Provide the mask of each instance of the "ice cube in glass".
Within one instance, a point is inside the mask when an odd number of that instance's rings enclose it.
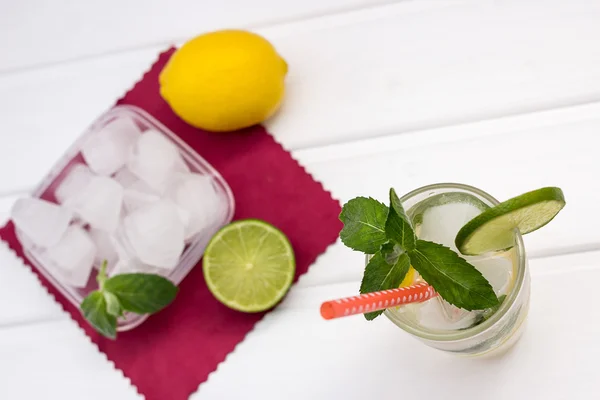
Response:
[[[431,207],[424,211],[422,218],[422,223],[420,227],[419,238],[425,240],[441,244],[450,247],[453,251],[458,252],[454,242],[456,233],[463,225],[482,212],[481,210],[472,204],[464,202],[457,202]]]
[[[479,312],[472,312],[458,308],[448,303],[439,296],[417,305],[416,304],[418,322],[424,327],[437,330],[449,330],[464,329],[472,326],[477,319]]]
[[[477,268],[491,285],[498,296],[507,292],[509,285],[513,278],[513,267],[512,260],[509,258],[511,253],[508,253],[501,255],[495,253],[491,255],[472,257],[464,257],[468,262]]]

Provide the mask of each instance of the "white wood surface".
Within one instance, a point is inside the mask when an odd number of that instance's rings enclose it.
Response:
[[[179,0],[171,3],[109,0],[98,3],[36,0],[28,2],[6,2],[0,6],[0,216],[4,220],[15,198],[30,189],[82,130],[138,80],[163,48],[202,31],[226,27],[249,27],[271,39],[290,65],[287,99],[279,115],[267,124],[276,137],[341,201],[363,193],[383,198],[390,185],[402,192],[433,182],[454,181],[475,185],[503,199],[546,184],[563,187],[569,204],[551,225],[525,238],[532,266],[532,305],[528,331],[514,352],[500,361],[482,364],[445,357],[420,345],[382,318],[369,325],[360,318],[321,322],[317,306],[325,299],[357,292],[363,257],[336,244],[316,262],[277,310],[270,314],[196,393],[194,399],[253,398],[395,398],[399,395],[428,397],[504,399],[508,398],[589,399],[600,395],[594,367],[600,352],[596,339],[600,330],[592,306],[597,280],[600,237],[595,226],[600,195],[597,154],[600,128],[600,57],[597,41],[600,36],[600,3],[596,1],[378,1],[374,0],[278,2],[272,0],[204,2]],[[10,252],[0,245],[0,399],[65,398],[136,398],[135,390],[112,367]],[[559,289],[575,296],[571,302],[555,294]]]
[[[113,0],[101,2],[81,2],[69,0],[31,0],[24,2],[5,2],[1,7],[2,15],[0,51],[4,55],[0,71],[15,71],[110,53],[123,52],[136,48],[167,44],[172,41],[183,40],[202,31],[233,27],[250,29],[260,26],[280,25],[290,21],[314,17],[391,2],[390,0],[306,0],[301,2],[262,0],[256,0],[249,4],[244,0],[206,1],[174,0],[167,4],[159,0],[131,0],[124,2]]]
[[[600,99],[600,55],[593,51],[600,33],[600,9],[597,2],[483,2],[478,1],[404,2],[257,29],[271,39],[289,63],[288,95],[280,114],[268,124],[271,131],[290,149],[299,149],[464,122],[590,102]],[[0,74],[0,105],[3,112],[2,122],[5,132],[18,131],[0,149],[0,158],[20,172],[0,170],[0,182],[11,188],[26,189],[36,183],[63,151],[98,114],[107,108],[135,82],[165,46],[152,47],[13,73]]]
[[[531,260],[532,287],[530,311],[525,332],[514,348],[502,358],[489,360],[475,360],[442,354],[421,344],[384,318],[368,323],[363,318],[350,318],[324,322],[316,312],[321,301],[357,292],[361,273],[356,267],[353,282],[294,288],[284,304],[265,318],[237,348],[192,398],[196,400],[233,398],[306,399],[392,399],[403,398],[485,400],[526,399],[530,398],[558,400],[595,398],[600,391],[600,384],[597,379],[596,361],[600,354],[597,338],[600,333],[600,323],[590,315],[590,308],[578,304],[594,304],[596,296],[591,284],[600,278],[597,262],[600,252]],[[577,306],[557,294],[557,288],[566,293],[577,293]],[[323,270],[330,265],[315,265],[314,275]]]

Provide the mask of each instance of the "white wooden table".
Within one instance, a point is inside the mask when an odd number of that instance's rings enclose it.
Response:
[[[243,1],[144,0],[88,2],[31,0],[3,2],[0,11],[0,213],[4,221],[14,199],[30,189],[82,130],[131,86],[151,64],[160,50],[207,30],[234,26],[253,29],[271,39],[290,66],[287,98],[281,113],[267,124],[270,131],[342,202],[361,193],[383,198],[390,185],[402,193],[428,183],[452,181],[475,185],[502,199],[548,184],[564,188],[568,206],[550,226],[526,237],[532,275],[532,303],[527,331],[513,352],[501,359],[484,362],[450,357],[422,346],[383,318],[367,324],[361,317],[329,322],[321,320],[317,308],[322,300],[356,293],[362,272],[362,257],[338,244],[332,246],[290,292],[285,301],[256,327],[192,398],[197,399],[362,399],[366,398],[525,399],[592,399],[600,396],[597,362],[600,356],[600,324],[595,307],[600,275],[600,235],[598,230],[600,195],[598,148],[600,141],[600,7],[599,1],[514,0],[412,1],[359,0]],[[0,250],[0,399],[131,399],[140,397],[44,290],[33,275],[1,245]]]

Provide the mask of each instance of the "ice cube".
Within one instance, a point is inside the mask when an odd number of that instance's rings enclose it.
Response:
[[[21,198],[16,201],[11,210],[11,218],[16,227],[21,231],[37,246],[44,248],[54,245],[59,242],[66,232],[73,215],[70,211],[56,204],[43,200],[35,198]]]
[[[114,173],[126,164],[128,156],[132,147],[140,135],[140,130],[132,119],[125,117],[114,119],[99,131],[91,135],[87,141],[83,144],[81,152],[86,162],[92,170],[98,174],[108,176]]]
[[[495,254],[483,256],[469,257],[465,257],[468,262],[477,268],[492,286],[497,295],[506,294],[512,277],[513,269],[513,263],[509,256],[510,252],[503,254]]]
[[[100,229],[109,232],[115,231],[118,225],[121,212],[123,197],[123,187],[114,180],[114,179],[102,176],[94,176],[86,186],[76,194],[66,199],[63,204],[70,209],[79,217],[90,224],[94,228]]]
[[[109,277],[120,274],[129,273],[143,273],[154,274],[159,275],[165,277],[171,272],[167,269],[150,266],[143,263],[137,259],[125,259],[118,261],[113,269],[108,273]]]
[[[89,235],[93,242],[96,248],[96,253],[94,261],[94,265],[99,267],[106,260],[109,268],[113,266],[117,262],[119,257],[115,248],[111,240],[111,235],[107,232],[98,229],[90,228]]]
[[[110,240],[117,254],[118,258],[117,262],[114,264],[113,268],[109,268],[107,272],[109,276],[124,273],[131,273],[135,272],[152,273],[164,276],[168,275],[171,270],[169,269],[156,267],[145,264],[135,256],[133,249],[127,247],[129,244],[124,243],[122,238],[118,236],[111,236]]]
[[[144,132],[134,146],[132,150],[127,164],[130,171],[146,183],[152,188],[162,193],[165,189],[173,173],[181,170],[183,166],[187,167],[180,154],[178,149],[172,142],[159,132],[154,130],[149,130]]]
[[[114,176],[114,179],[126,189],[130,187],[133,184],[138,181],[138,180],[137,176],[132,173],[127,167],[123,167],[116,172]]]
[[[156,191],[151,188],[143,181],[137,180],[126,189],[124,193],[124,206],[127,213],[130,213],[143,206],[159,201],[161,197]]]
[[[461,203],[457,202],[432,207],[424,211],[418,235],[420,239],[437,243],[449,247],[455,251],[458,251],[454,243],[456,235],[461,228],[470,220],[481,213],[480,209],[473,205],[468,203]]]
[[[78,226],[72,225],[67,230],[63,238],[55,245],[47,249],[44,255],[50,262],[50,266],[57,271],[59,275],[67,283],[75,287],[85,287],[91,273],[96,252],[95,246],[92,240],[86,232]]]
[[[141,207],[125,217],[123,224],[123,237],[130,244],[137,258],[143,263],[157,267],[171,269],[175,267],[178,263],[184,248],[184,226],[176,206],[171,202],[161,200]]]
[[[111,243],[117,254],[118,260],[119,261],[132,259],[134,257],[134,253],[133,249],[129,248],[125,242],[123,237],[122,226],[117,230],[116,235],[110,235],[110,239]]]
[[[467,311],[456,307],[448,303],[438,296],[430,300],[424,302],[419,305],[417,312],[417,317],[419,324],[428,329],[441,330],[455,330],[468,328],[475,324],[481,312],[477,311]]]
[[[60,204],[64,204],[65,200],[76,195],[83,190],[87,186],[94,176],[94,173],[89,168],[89,167],[83,164],[76,164],[71,167],[64,178],[55,191],[55,197]]]
[[[142,181],[138,180],[124,191],[124,206],[127,214],[131,213],[139,208],[161,200],[161,196]],[[188,224],[191,217],[189,212],[185,209],[175,204],[169,199],[165,199],[165,201],[172,202],[177,208],[180,218],[184,224],[184,226]]]
[[[189,220],[185,225],[185,237],[187,239],[213,224],[220,219],[221,214],[224,210],[221,204],[219,195],[214,185],[212,177],[196,173],[176,173],[172,182],[167,189],[166,196],[171,199],[180,207],[189,213]]]

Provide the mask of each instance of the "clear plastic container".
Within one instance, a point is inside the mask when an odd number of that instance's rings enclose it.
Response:
[[[177,147],[190,172],[199,173],[210,176],[221,203],[218,216],[215,222],[193,236],[186,244],[177,266],[164,276],[178,285],[199,261],[211,237],[223,226],[227,224],[232,220],[234,213],[234,198],[232,192],[227,183],[219,173],[204,159],[170,130],[143,110],[132,106],[117,106],[108,111],[97,119],[75,142],[52,168],[32,193],[33,197],[56,203],[55,191],[74,164],[86,164],[81,152],[82,145],[92,136],[96,134],[109,123],[119,118],[131,118],[142,132],[151,129],[160,132]],[[72,287],[62,282],[60,276],[48,267],[48,263],[43,254],[22,231],[17,228],[16,233],[26,255],[31,262],[57,289],[77,307],[88,294],[97,288],[96,276],[98,272],[98,265],[95,266],[85,288]],[[149,316],[129,313],[118,322],[118,331],[123,331],[131,329],[141,324]]]

